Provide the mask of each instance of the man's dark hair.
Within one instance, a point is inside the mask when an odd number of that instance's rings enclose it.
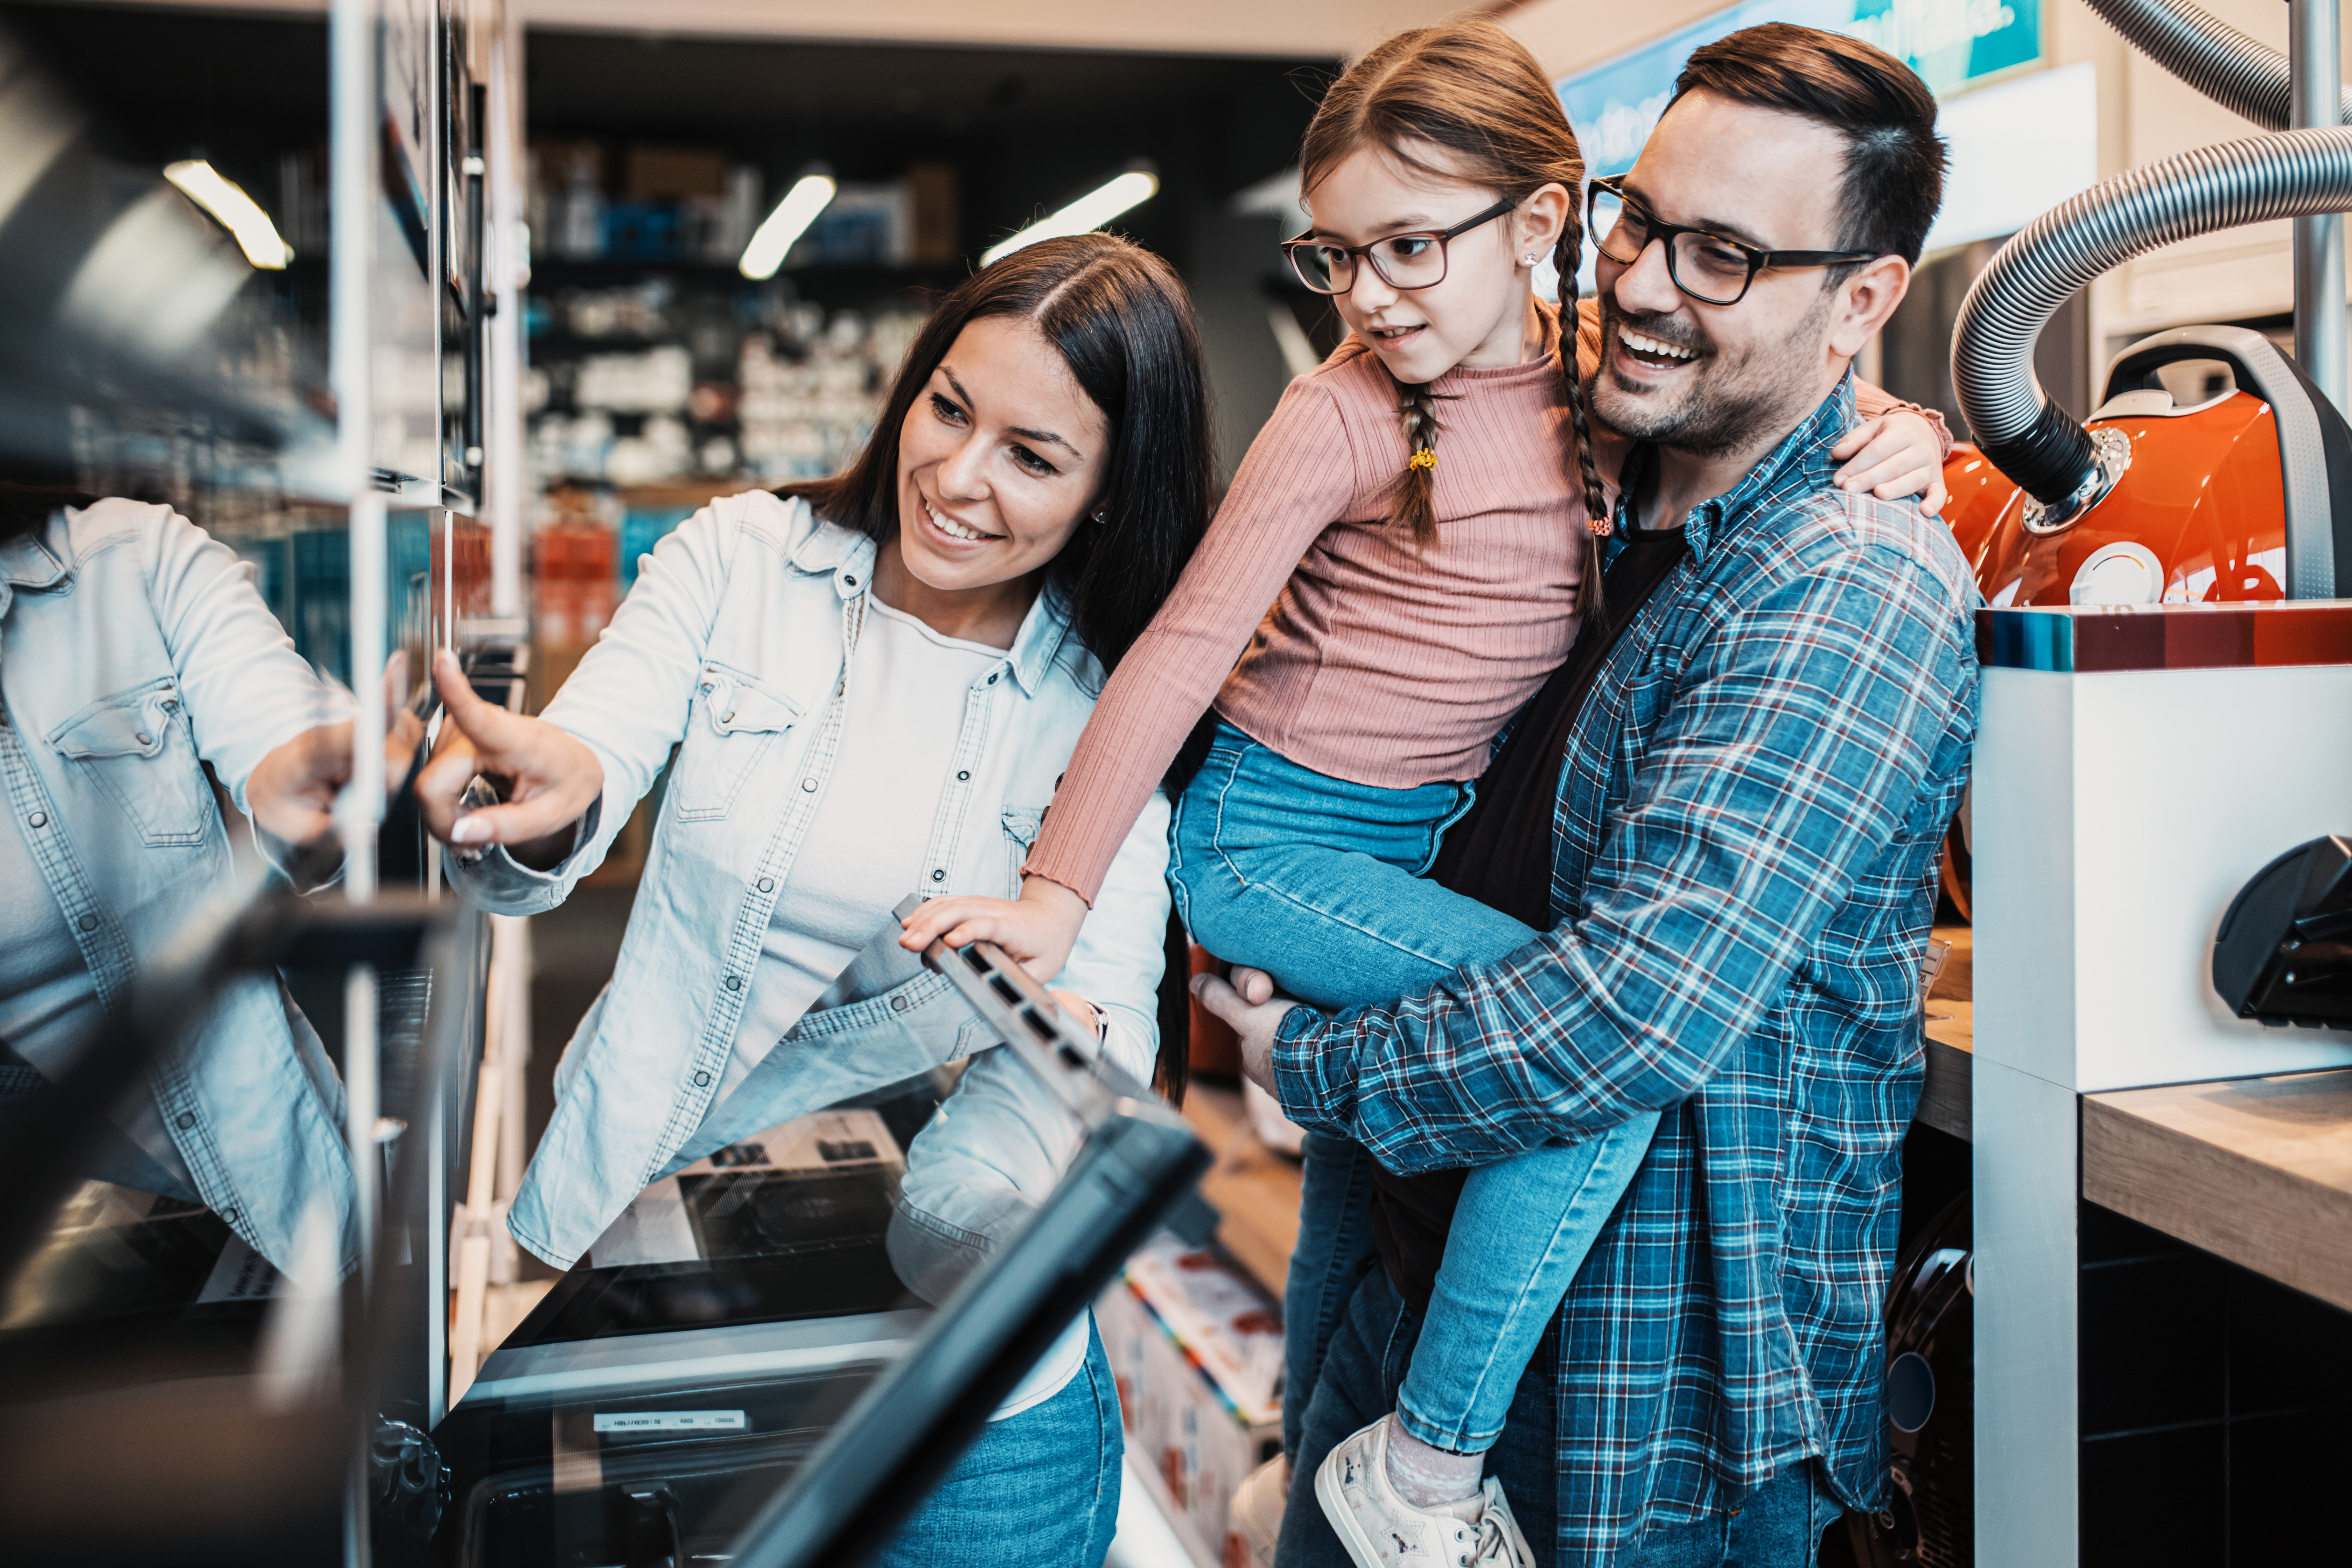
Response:
[[[1937,104],[1926,84],[1899,59],[1862,40],[1804,26],[1773,22],[1744,29],[1695,50],[1675,84],[1675,100],[1696,89],[1750,106],[1792,113],[1827,124],[1841,134],[1848,149],[1840,201],[1841,232],[1837,247],[1897,255],[1916,264],[1940,205],[1947,163],[1946,146],[1936,133]]]

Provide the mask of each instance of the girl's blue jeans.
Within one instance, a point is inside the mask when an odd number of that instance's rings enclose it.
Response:
[[[1171,879],[1178,909],[1195,940],[1223,961],[1265,969],[1286,993],[1326,1010],[1392,1001],[1436,984],[1459,967],[1497,961],[1539,934],[1517,921],[1423,879],[1448,826],[1470,807],[1474,785],[1448,782],[1392,790],[1319,775],[1221,721],[1207,759],[1177,804]],[[1484,1452],[1496,1441],[1521,1374],[1592,1242],[1640,1164],[1657,1121],[1650,1112],[1580,1142],[1541,1147],[1470,1173],[1453,1222],[1429,1313],[1399,1398],[1398,1419],[1416,1438],[1458,1453]],[[1370,1155],[1350,1142],[1316,1133],[1307,1139],[1299,1235],[1286,1290],[1285,1449],[1296,1456],[1300,1420],[1356,1278],[1370,1256]]]

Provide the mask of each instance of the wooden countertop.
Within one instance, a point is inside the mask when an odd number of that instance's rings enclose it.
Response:
[[[2336,1070],[2092,1094],[2083,1099],[2082,1189],[2084,1197],[2347,1310],[2352,1310],[2352,1071]]]
[[[1972,931],[1967,925],[1936,927],[1934,937],[1953,948],[1926,1005],[1926,1079],[1915,1120],[1962,1139],[1970,1138],[1972,1087]]]

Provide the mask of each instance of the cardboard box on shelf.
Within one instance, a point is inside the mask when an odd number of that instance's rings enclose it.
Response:
[[[633,201],[655,201],[699,196],[719,196],[725,193],[729,164],[724,151],[635,144],[626,149],[624,195]]]
[[[1279,1449],[1282,1330],[1279,1306],[1222,1252],[1187,1247],[1165,1234],[1140,1248],[1097,1303],[1097,1319],[1118,1385],[1129,1450],[1175,1531],[1201,1568],[1217,1568],[1225,1560],[1230,1500],[1243,1479]]]

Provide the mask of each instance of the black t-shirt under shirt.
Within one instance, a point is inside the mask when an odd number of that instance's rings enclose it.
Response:
[[[1602,610],[1590,616],[1566,658],[1519,716],[1513,730],[1478,784],[1475,806],[1447,833],[1430,878],[1541,931],[1552,928],[1553,826],[1568,741],[1582,705],[1617,639],[1684,556],[1683,531],[1624,528],[1621,508],[1622,546],[1603,575]],[[1398,1176],[1375,1164],[1372,1220],[1376,1248],[1392,1280],[1417,1310],[1425,1313],[1466,1171],[1451,1171],[1413,1177]]]

